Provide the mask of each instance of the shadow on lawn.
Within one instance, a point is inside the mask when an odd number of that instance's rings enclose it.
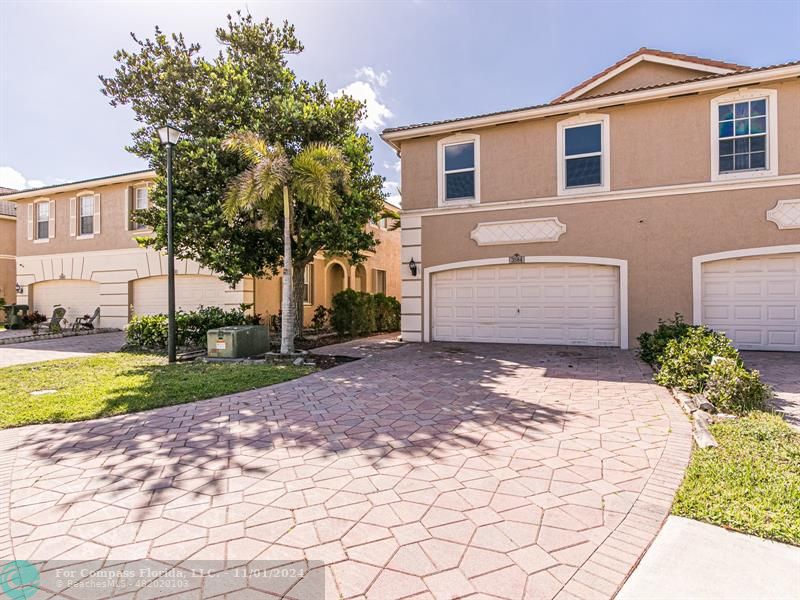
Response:
[[[480,449],[482,453],[508,445],[510,441],[546,439],[568,426],[586,428],[601,426],[599,412],[589,413],[601,402],[623,410],[609,426],[620,442],[640,439],[628,426],[629,399],[617,400],[620,381],[646,386],[651,374],[627,352],[610,349],[460,344],[411,345],[348,365],[270,387],[146,412],[77,423],[41,426],[22,431],[18,446],[31,461],[15,474],[21,478],[36,477],[40,467],[55,476],[61,466],[65,476],[50,489],[57,492],[67,480],[73,488],[77,478],[88,478],[87,484],[69,495],[69,503],[97,500],[131,509],[153,507],[177,501],[189,504],[198,496],[241,492],[242,484],[272,479],[281,482],[311,477],[327,467],[344,476],[352,469],[368,466],[389,468],[407,463],[410,457],[423,457],[431,465],[446,458]],[[648,411],[652,399],[644,393],[639,406]],[[122,395],[109,403],[128,402]],[[613,374],[598,382],[598,373]],[[576,401],[575,390],[584,394]],[[538,402],[546,395],[547,406]]]

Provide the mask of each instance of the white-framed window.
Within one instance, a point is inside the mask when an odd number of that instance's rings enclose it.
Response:
[[[93,194],[78,197],[78,207],[79,211],[78,228],[78,236],[94,235],[94,225],[95,199]]]
[[[480,201],[480,137],[476,134],[458,134],[438,141],[439,206],[447,206],[468,203],[476,203]]]
[[[134,210],[143,210],[149,208],[148,188],[145,186],[134,188],[134,193],[133,206]],[[146,224],[141,223],[137,223],[134,219],[133,224],[133,228],[139,230],[148,228]]]
[[[304,293],[303,300],[304,304],[309,305],[313,304],[313,265],[309,263],[305,266],[304,273]]]
[[[778,174],[777,115],[777,91],[770,89],[744,89],[714,98],[711,102],[711,180],[718,180],[772,176]]]
[[[558,191],[560,195],[603,192],[610,190],[610,122],[608,114],[582,114],[559,122],[557,126],[557,169]]]
[[[50,201],[43,201],[35,203],[35,224],[36,222],[35,237],[36,240],[42,240],[49,239],[50,232],[49,228],[50,216]]]
[[[379,293],[386,294],[387,285],[386,284],[386,274],[387,276],[386,270],[374,269],[374,293]]]

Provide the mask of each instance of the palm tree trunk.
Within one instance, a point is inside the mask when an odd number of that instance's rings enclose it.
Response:
[[[294,304],[292,300],[292,282],[293,270],[292,266],[291,227],[292,217],[288,186],[283,186],[284,230],[284,262],[282,288],[282,314],[281,337],[281,354],[290,354],[294,352],[295,323],[294,310]]]
[[[304,301],[305,293],[304,277],[305,265],[294,261],[293,266],[293,299],[295,310],[295,331],[298,337],[303,338],[304,314]]]

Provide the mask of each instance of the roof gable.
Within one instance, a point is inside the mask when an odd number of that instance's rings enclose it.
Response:
[[[565,92],[552,102],[558,102],[650,86],[670,83],[698,78],[713,74],[726,74],[748,69],[741,65],[646,48],[641,48],[608,68]]]

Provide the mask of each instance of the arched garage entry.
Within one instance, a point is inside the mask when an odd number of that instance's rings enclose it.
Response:
[[[425,341],[447,341],[552,344],[628,347],[627,261],[596,257],[552,256],[526,256],[511,265],[508,258],[467,261],[430,267],[425,270],[424,303],[426,307]]]
[[[229,285],[215,277],[202,275],[176,275],[176,308],[187,311],[195,310],[201,306],[214,306],[225,307],[227,300]],[[167,313],[167,276],[154,276],[131,281],[131,302],[133,314],[146,315]]]
[[[62,279],[64,280],[49,280],[35,283],[30,288],[33,298],[32,303],[33,309],[43,314],[49,318],[52,314],[55,306],[59,305],[67,310],[65,317],[71,324],[77,317],[94,314],[95,309],[101,305],[100,284],[95,281]]]

